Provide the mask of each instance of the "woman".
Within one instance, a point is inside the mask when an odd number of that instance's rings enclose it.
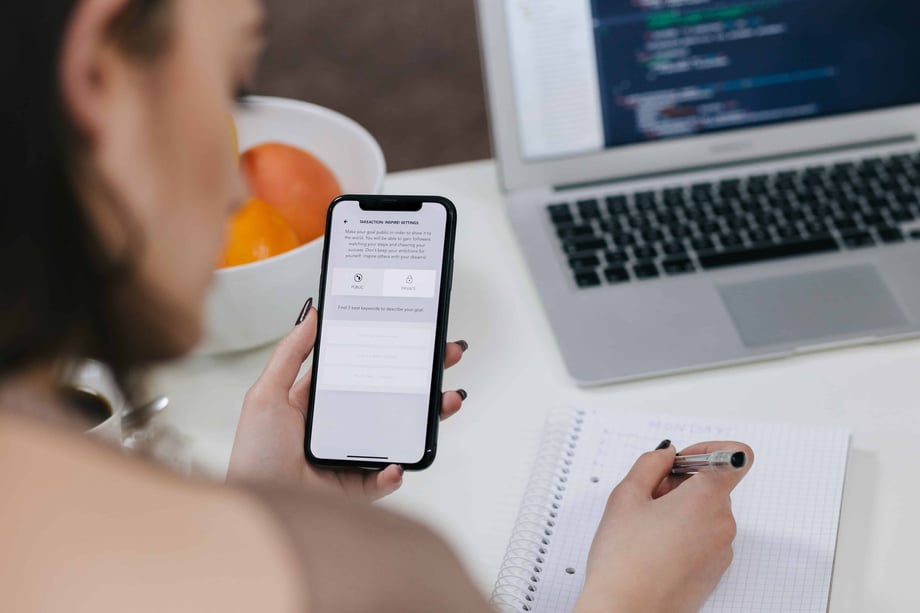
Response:
[[[3,169],[0,214],[0,490],[0,609],[14,611],[293,611],[475,612],[489,609],[454,556],[437,537],[414,523],[366,504],[400,486],[403,472],[396,466],[377,473],[319,472],[305,463],[302,446],[308,380],[296,377],[317,331],[313,309],[280,344],[245,399],[229,470],[229,486],[188,480],[93,444],[56,391],[56,366],[88,355],[106,360],[125,384],[139,368],[185,354],[200,336],[203,302],[226,220],[246,193],[230,151],[227,121],[236,92],[248,85],[262,42],[263,18],[258,0],[33,0],[6,3],[0,23],[0,58],[8,90],[0,103],[0,117],[14,160]],[[734,525],[728,496],[741,475],[704,474],[676,483],[667,477],[676,449],[666,445],[643,456],[612,495],[593,547],[579,611],[696,611],[730,563]],[[442,418],[457,412],[463,400],[458,392],[446,392]],[[461,344],[448,345],[447,367],[461,359]]]

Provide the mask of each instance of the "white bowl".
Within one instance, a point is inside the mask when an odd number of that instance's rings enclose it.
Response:
[[[290,331],[301,308],[308,297],[317,296],[323,246],[322,237],[286,253],[251,264],[217,270],[206,307],[205,332],[199,353],[212,354],[243,350],[264,345],[278,339]],[[385,175],[385,162],[380,146],[367,130],[349,118],[326,108],[300,101],[267,97],[251,97],[235,116],[241,152],[265,142],[281,142],[307,150],[325,163],[337,177],[344,193],[380,193]]]

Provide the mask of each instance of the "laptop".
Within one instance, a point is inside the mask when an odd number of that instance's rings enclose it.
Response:
[[[920,107],[920,4],[913,1],[825,0],[477,0],[493,141],[509,216],[569,372],[582,385],[598,384],[784,356],[845,345],[911,337],[920,331]]]

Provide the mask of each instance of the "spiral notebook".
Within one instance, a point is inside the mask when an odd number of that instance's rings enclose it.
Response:
[[[752,446],[757,460],[746,478],[731,495],[738,530],[734,545],[734,562],[702,610],[708,612],[783,613],[815,613],[827,611],[850,436],[843,429],[718,421],[597,409],[579,409],[553,416],[546,426],[539,452],[492,597],[493,603],[501,612],[566,613],[572,610],[582,587],[588,553],[610,491],[623,478],[637,457],[668,437],[679,447],[705,440],[742,440]]]

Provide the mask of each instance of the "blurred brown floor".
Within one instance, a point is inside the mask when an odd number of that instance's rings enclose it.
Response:
[[[256,93],[304,99],[338,110],[362,123],[381,143],[390,171],[485,158],[490,154],[473,0],[266,0],[270,22],[270,38]]]

